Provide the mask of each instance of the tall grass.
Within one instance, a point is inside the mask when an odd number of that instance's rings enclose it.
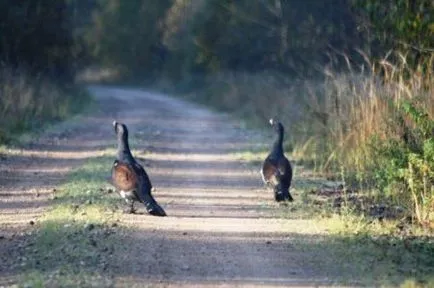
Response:
[[[392,138],[404,141],[405,133],[409,133],[404,129],[414,129],[416,124],[402,109],[403,103],[411,103],[427,113],[431,120],[434,116],[434,79],[432,70],[423,71],[420,65],[415,71],[406,66],[405,56],[400,55],[400,63],[392,64],[385,59],[375,64],[369,63],[371,70],[364,74],[354,73],[351,68],[347,74],[334,74],[327,71],[327,77],[323,85],[323,95],[313,95],[312,99],[324,98],[324,104],[313,108],[318,111],[324,111],[328,117],[327,133],[331,146],[337,148],[327,160],[339,159],[339,163],[359,171],[369,166],[370,160],[365,149],[375,136],[383,140]],[[327,168],[331,161],[326,161],[323,168]],[[429,66],[433,64],[434,56],[432,56]],[[381,78],[376,75],[383,74]]]
[[[353,180],[360,185],[362,189],[375,189],[382,196],[405,208],[420,223],[434,227],[434,77],[432,69],[434,54],[426,64],[412,69],[408,66],[404,55],[398,54],[397,61],[393,63],[385,59],[374,64],[368,63],[371,70],[364,75],[354,73],[351,68],[348,74],[337,74],[329,73],[324,83],[324,95],[314,95],[313,98],[324,97],[323,105],[317,105],[314,109],[326,112],[328,122],[325,128],[326,142],[323,169],[339,170],[343,178],[349,182]]]
[[[2,67],[0,69],[0,113],[2,121],[0,128],[0,143],[9,140],[19,133],[35,128],[39,128],[45,123],[51,121],[60,120],[80,110],[90,99],[88,95],[82,90],[71,84],[67,85],[57,83],[55,79],[51,79],[41,76],[32,76],[21,69],[13,69]]]
[[[316,170],[339,175],[353,189],[375,192],[376,196],[405,208],[411,216],[420,222],[433,226],[434,212],[434,76],[433,68],[434,55],[430,55],[429,60],[413,69],[407,64],[405,55],[396,54],[393,61],[387,57],[380,61],[372,62],[366,57],[365,69],[355,69],[349,63],[347,72],[336,73],[330,70],[325,71],[323,79],[299,81],[294,81],[280,75],[269,73],[254,75],[239,73],[221,73],[208,78],[200,93],[195,92],[190,94],[192,98],[249,119],[253,123],[265,126],[269,117],[278,116],[287,128],[286,143],[293,148],[293,157],[312,163]]]

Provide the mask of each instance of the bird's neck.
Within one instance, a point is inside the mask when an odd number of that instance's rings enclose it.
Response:
[[[278,132],[277,132],[273,145],[273,151],[275,151],[275,153],[283,154],[283,133],[284,132],[280,131]]]
[[[126,139],[122,137],[118,137],[118,145],[117,156],[119,160],[125,160],[132,161],[133,159],[133,157],[130,150],[128,142],[128,139]]]

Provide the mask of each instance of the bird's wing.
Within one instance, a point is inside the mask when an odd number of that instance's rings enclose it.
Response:
[[[283,176],[288,174],[292,169],[288,159],[287,158],[283,156],[278,161],[277,167],[278,167],[279,174]]]
[[[292,169],[291,165],[289,161],[286,157],[283,156],[279,161],[278,165],[279,177],[282,182],[289,187],[291,185],[292,179]]]
[[[137,196],[141,202],[144,202],[149,201],[149,197],[151,194],[152,185],[150,181],[149,177],[144,169],[138,162],[134,163],[134,169],[136,173],[137,176],[138,174],[138,188],[136,192]]]
[[[267,160],[265,160],[263,164],[261,172],[262,172],[263,181],[268,184],[277,185],[278,183],[278,177],[277,177],[279,174],[280,173],[278,167],[271,162]]]
[[[139,163],[135,163],[134,167],[139,176],[138,179],[138,188],[136,194],[139,200],[145,205],[146,209],[151,215],[162,216],[166,216],[164,209],[160,206],[154,198],[151,193],[152,185],[146,172],[143,167]]]
[[[143,167],[137,162],[135,162],[134,165],[134,167],[138,175],[142,176],[141,177],[142,185],[143,183],[146,187],[146,189],[152,190],[152,184],[148,175]]]
[[[136,172],[132,166],[128,164],[124,163],[116,162],[113,164],[112,171],[112,181],[116,188],[124,191],[128,191],[132,190],[136,188],[138,183],[138,176]]]

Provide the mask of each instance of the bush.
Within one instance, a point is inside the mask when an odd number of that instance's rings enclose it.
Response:
[[[411,204],[412,215],[420,224],[429,224],[434,218],[430,218],[434,210],[434,121],[424,109],[416,106],[412,101],[405,101],[395,108],[402,127],[401,137],[397,139],[392,135],[388,138],[381,140],[374,138],[370,147],[373,153],[376,164],[376,168],[373,172],[378,188],[396,197],[400,197],[402,202]]]

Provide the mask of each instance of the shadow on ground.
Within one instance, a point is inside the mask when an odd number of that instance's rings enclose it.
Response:
[[[222,284],[247,286],[252,285],[271,285],[275,287],[330,285],[372,286],[387,285],[395,286],[410,278],[418,279],[422,285],[429,277],[434,277],[433,261],[427,254],[424,258],[413,250],[422,248],[434,251],[433,239],[420,239],[409,245],[399,239],[375,239],[367,237],[351,237],[304,234],[300,233],[245,233],[223,232],[215,233],[149,230],[121,228],[112,223],[103,225],[86,223],[54,222],[48,224],[34,234],[34,239],[26,244],[25,261],[18,255],[11,255],[21,259],[20,268],[22,275],[33,275],[35,279],[23,278],[33,282],[41,275],[52,275],[44,278],[45,285],[56,286],[68,280],[77,283],[92,281],[103,281],[110,286],[114,284],[128,286],[128,283],[155,284],[167,282],[188,285],[203,285]],[[277,260],[270,257],[266,250],[277,251],[280,256]],[[253,260],[261,263],[256,269],[251,266]],[[137,259],[145,256],[148,261],[144,262]],[[431,241],[429,245],[423,245],[422,241]],[[432,268],[420,269],[421,265]],[[8,274],[2,278],[7,282]],[[134,263],[142,263],[139,267]],[[219,262],[224,258],[226,262]],[[172,256],[169,260],[166,255]],[[132,248],[137,250],[127,251]]]

